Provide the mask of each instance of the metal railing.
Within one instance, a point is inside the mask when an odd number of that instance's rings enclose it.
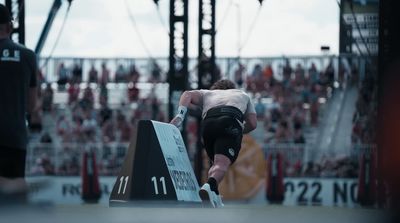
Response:
[[[376,145],[365,145],[361,144],[353,145],[349,152],[344,153],[338,152],[343,150],[329,150],[332,151],[337,151],[337,153],[332,153],[326,154],[315,160],[309,160],[306,156],[313,153],[319,152],[317,147],[308,147],[304,144],[293,144],[289,143],[287,144],[265,144],[263,147],[265,156],[272,154],[280,153],[282,155],[284,164],[284,175],[291,177],[330,177],[353,178],[358,177],[361,159],[369,159],[376,163],[377,161],[377,149]]]
[[[110,175],[114,176],[118,174],[126,155],[129,143],[88,143],[84,144],[78,143],[65,143],[61,144],[47,143],[30,143],[28,146],[26,164],[26,172],[27,176],[44,175],[71,176],[81,175],[82,156],[84,152],[90,150],[95,152],[100,175]],[[287,144],[264,144],[262,147],[264,151],[265,159],[270,154],[279,152],[283,155],[284,163],[284,172],[285,176],[296,177],[357,177],[359,169],[359,164],[361,156],[367,154],[368,156],[376,159],[376,145],[358,145],[354,147],[350,156],[344,156],[341,154],[336,154],[324,157],[319,160],[315,160],[304,162],[305,151],[309,149],[303,144],[297,144],[289,143]]]
[[[306,72],[313,63],[318,71],[324,71],[331,61],[335,71],[335,77],[338,77],[339,64],[343,65],[345,69],[350,70],[353,65],[357,67],[361,79],[365,75],[365,71],[368,58],[354,55],[344,55],[340,56],[332,55],[318,55],[314,56],[290,56],[268,57],[252,57],[244,58],[222,57],[215,59],[221,73],[222,77],[234,80],[235,72],[239,68],[239,64],[243,65],[245,69],[245,76],[251,74],[254,68],[258,64],[264,67],[270,64],[276,75],[282,75],[284,65],[288,62],[294,70],[298,64],[302,66]],[[129,71],[130,67],[134,64],[140,74],[139,82],[146,82],[150,80],[152,71],[156,63],[160,70],[160,80],[165,81],[168,69],[168,57],[161,57],[152,59],[148,58],[85,58],[63,57],[56,57],[48,60],[42,71],[43,75],[47,82],[56,82],[58,79],[58,70],[61,63],[63,63],[71,75],[73,67],[77,63],[82,69],[83,81],[87,81],[89,71],[92,65],[96,68],[100,76],[101,66],[104,63],[109,70],[112,79],[119,65],[123,66],[125,71]],[[191,58],[189,61],[189,81],[194,89],[196,88],[197,78],[197,59]],[[48,58],[41,58],[38,63],[41,64]]]
[[[26,164],[26,175],[81,175],[82,156],[84,152],[89,150],[94,151],[96,155],[99,172],[100,175],[117,175],[124,160],[129,144],[127,143],[119,143],[114,143],[64,143],[60,144],[50,143],[30,143],[28,146]]]

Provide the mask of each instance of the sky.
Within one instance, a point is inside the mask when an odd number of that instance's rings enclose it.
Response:
[[[238,42],[243,46],[239,56],[248,57],[276,56],[289,55],[321,55],[320,45],[328,45],[331,49],[330,53],[337,54],[339,41],[339,10],[336,0],[265,0],[260,8],[259,0],[217,0],[216,17],[217,30],[216,43],[216,57],[235,57],[239,55]],[[52,56],[91,57],[167,57],[169,52],[168,30],[169,0],[159,0],[159,15],[153,0],[73,0],[71,8],[62,34]],[[25,0],[26,14],[26,45],[30,48],[34,49],[45,22],[53,0]],[[197,58],[198,12],[198,0],[189,0],[189,56]],[[68,2],[64,0],[55,20],[41,55],[47,56],[53,47],[67,9]],[[139,32],[133,28],[126,6],[130,9],[136,21]],[[254,21],[254,28],[251,32],[250,28]],[[143,40],[145,47],[140,40],[140,35]]]

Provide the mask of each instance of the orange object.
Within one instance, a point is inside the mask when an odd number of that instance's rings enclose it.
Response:
[[[242,146],[239,155],[235,163],[230,167],[223,180],[219,186],[220,193],[222,194],[224,200],[246,200],[251,198],[255,196],[265,185],[266,171],[265,173],[266,165],[264,154],[261,148],[257,143],[252,137],[248,135],[243,135]]]

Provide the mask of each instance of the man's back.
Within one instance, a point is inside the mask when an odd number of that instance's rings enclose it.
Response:
[[[229,89],[225,90],[199,90],[202,95],[203,103],[203,118],[206,113],[210,108],[220,106],[233,106],[239,109],[244,115],[248,109],[253,107],[252,103],[249,97],[246,93],[241,90],[237,89]]]
[[[0,121],[0,145],[21,148],[26,148],[27,138],[25,117],[27,110],[27,99],[30,86],[31,87],[36,87],[36,77],[37,67],[35,53],[21,45],[13,43],[10,39],[0,39]]]

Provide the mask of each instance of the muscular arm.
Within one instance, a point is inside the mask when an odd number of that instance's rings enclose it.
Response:
[[[256,128],[257,126],[257,118],[255,113],[251,113],[247,114],[245,118],[243,134],[246,134],[250,132]]]
[[[179,103],[180,106],[184,106],[188,108],[195,109],[197,109],[200,105],[201,107],[201,102],[202,96],[200,92],[196,90],[191,90],[193,91],[186,91],[181,95]]]
[[[202,96],[200,92],[196,90],[192,90],[194,91],[186,91],[181,95],[179,103],[178,113],[169,123],[173,124],[178,127],[181,126],[186,114],[186,112],[188,108],[192,109],[197,110],[201,107],[202,100]]]

